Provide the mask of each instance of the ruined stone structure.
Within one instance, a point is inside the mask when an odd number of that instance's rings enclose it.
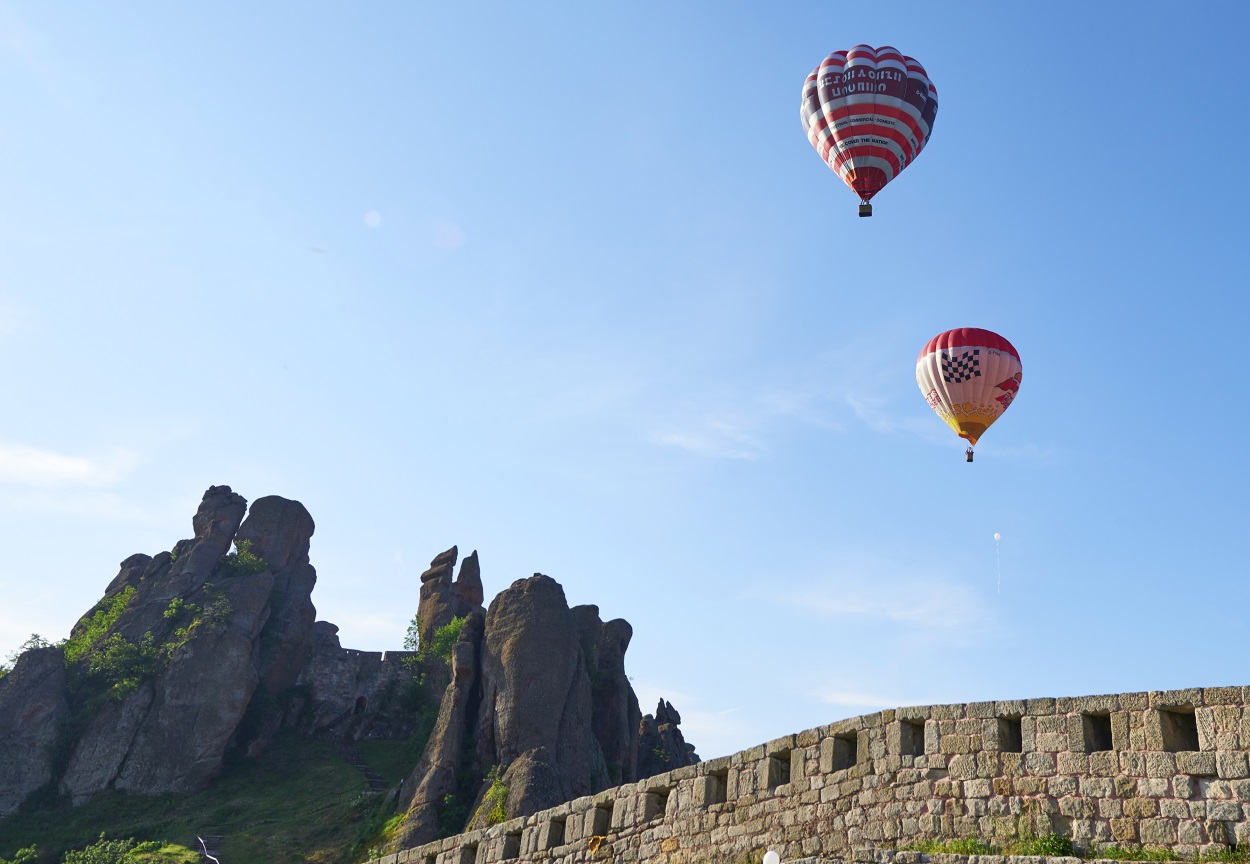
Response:
[[[499,862],[657,862],[663,864],[746,860],[773,848],[786,860],[809,858],[916,863],[929,856],[889,856],[880,851],[928,838],[979,836],[985,840],[1053,831],[1069,836],[1083,851],[1102,844],[1161,847],[1186,857],[1250,840],[1250,687],[1224,687],[1070,698],[1052,698],[899,708],[856,717],[780,738],[745,751],[682,768],[574,800],[529,816],[388,855],[376,864],[495,864]]]

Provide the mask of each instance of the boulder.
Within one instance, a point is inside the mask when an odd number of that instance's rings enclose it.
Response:
[[[66,696],[66,675],[63,652],[59,646],[27,650],[18,657],[12,670],[0,679],[0,764],[5,768],[0,773],[0,818],[13,814],[29,795],[54,780],[53,752],[60,732],[69,715],[69,708]]]
[[[695,764],[700,761],[693,745],[686,743],[678,727],[681,717],[671,703],[660,699],[654,715],[645,715],[640,723],[638,771],[639,780],[677,768]]]

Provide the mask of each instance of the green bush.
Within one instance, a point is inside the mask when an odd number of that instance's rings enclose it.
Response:
[[[1009,854],[1020,855],[1057,857],[1064,857],[1073,855],[1073,845],[1071,839],[1053,832],[1042,835],[1024,839],[1010,847]]]
[[[438,658],[449,664],[453,650],[463,628],[466,618],[458,615],[449,622],[436,630],[431,640],[431,644],[422,652],[427,655]]]
[[[155,661],[160,651],[151,632],[146,632],[137,644],[129,642],[119,633],[113,633],[87,655],[86,670],[87,680],[95,684],[95,688],[109,698],[119,699],[133,691],[153,672]]]
[[[36,847],[32,845],[18,850],[12,859],[6,859],[0,858],[0,864],[32,864],[37,861],[38,856]]]
[[[80,850],[67,851],[63,859],[63,864],[132,864],[137,860],[132,853],[140,845],[133,838],[125,840],[108,840],[102,832],[98,841]]]
[[[100,601],[78,634],[70,638],[64,645],[66,665],[79,661],[117,621],[125,610],[135,591],[134,586],[129,586],[110,600],[104,599]]]
[[[494,766],[483,780],[490,785],[484,795],[479,812],[484,812],[486,820],[488,826],[500,824],[508,819],[506,807],[509,789],[499,777],[499,766]]]
[[[998,850],[993,846],[977,838],[947,838],[925,840],[916,842],[905,847],[905,851],[913,851],[929,854],[947,853],[965,855],[987,855],[998,854]]]
[[[175,620],[189,614],[189,615],[194,616],[200,612],[200,608],[195,604],[186,603],[181,597],[175,597],[170,602],[169,606],[164,610],[163,614],[164,620]]]
[[[258,574],[270,570],[269,564],[251,551],[251,540],[240,540],[234,542],[235,550],[222,558],[220,563],[228,576],[245,576]]]

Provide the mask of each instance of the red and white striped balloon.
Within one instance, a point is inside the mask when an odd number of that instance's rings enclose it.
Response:
[[[877,49],[861,44],[849,50],[831,53],[807,78],[802,92],[801,121],[811,143],[821,157],[866,203],[915,159],[930,139],[937,111],[937,91],[919,62],[886,45]]]

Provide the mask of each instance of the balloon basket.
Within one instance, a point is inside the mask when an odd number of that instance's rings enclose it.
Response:
[[[872,217],[872,205],[869,203],[860,203],[858,214],[861,217]]]

